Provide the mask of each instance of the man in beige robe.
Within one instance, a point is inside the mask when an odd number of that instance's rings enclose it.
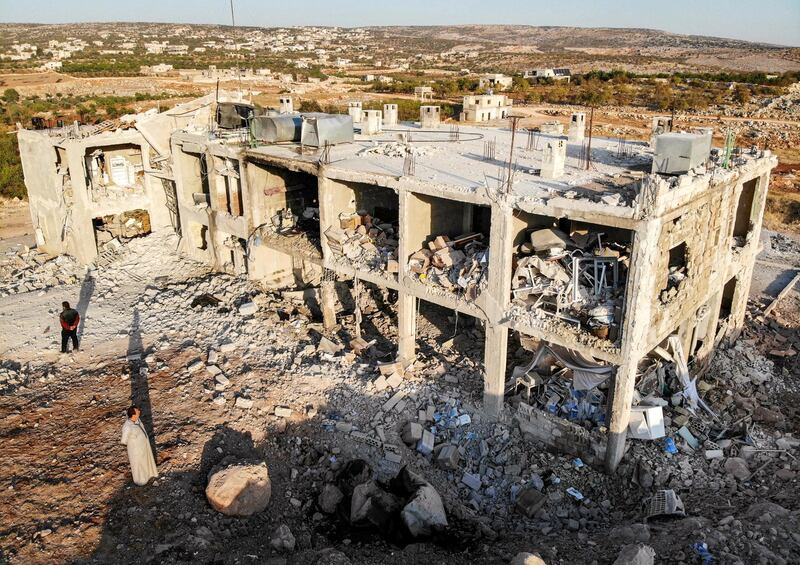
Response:
[[[124,424],[122,430],[121,444],[126,444],[134,483],[140,486],[146,485],[151,478],[159,477],[148,436],[140,417],[141,413],[140,409],[134,405],[127,410],[128,418]]]

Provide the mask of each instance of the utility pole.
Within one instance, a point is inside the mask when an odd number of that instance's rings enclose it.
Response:
[[[593,104],[590,108],[589,136],[588,139],[586,161],[586,170],[590,169],[591,155],[591,147],[593,128],[593,115],[595,107]]]

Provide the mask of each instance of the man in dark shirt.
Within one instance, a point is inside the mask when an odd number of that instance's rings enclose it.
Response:
[[[63,310],[60,315],[61,333],[61,347],[62,353],[66,353],[68,340],[71,338],[73,346],[73,351],[78,351],[79,347],[77,334],[77,330],[80,320],[80,315],[76,310],[71,308],[69,302],[62,302]]]

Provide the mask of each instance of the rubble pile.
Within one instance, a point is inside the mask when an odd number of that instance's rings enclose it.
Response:
[[[9,361],[0,361],[0,396],[4,395],[13,394],[18,389],[27,385],[31,378],[31,369],[29,364],[25,367],[20,366],[20,364]]]
[[[630,246],[602,240],[602,234],[585,230],[573,232],[569,235],[557,229],[547,228],[531,231],[529,240],[518,246],[512,283],[512,317],[534,327],[539,326],[546,320],[556,320],[575,330],[582,330],[601,340],[617,341],[630,251]]]
[[[425,284],[471,300],[476,299],[486,284],[488,268],[489,249],[483,242],[483,234],[473,233],[459,236],[452,239],[445,235],[436,236],[428,243],[428,247],[413,253],[409,259],[409,270],[415,279]]]
[[[754,116],[782,119],[792,119],[796,120],[800,114],[800,83],[794,83],[788,87],[786,94],[772,98],[766,98],[762,100],[762,107],[753,112]]]
[[[282,209],[275,213],[266,224],[259,227],[251,238],[251,244],[256,247],[260,246],[264,241],[273,246],[300,252],[308,256],[321,256],[319,208],[313,207],[306,207],[301,214],[297,214],[288,208]]]
[[[359,268],[396,274],[399,269],[397,250],[399,229],[398,223],[384,222],[362,211],[352,214],[341,213],[339,217],[339,227],[331,226],[324,232],[329,247],[338,260],[345,260]]]
[[[263,291],[242,277],[214,273],[174,255],[174,240],[153,235],[129,241],[127,252],[90,273],[97,279],[92,306],[99,309],[101,300],[121,302],[131,281],[140,282],[123,335],[130,341],[124,362],[134,374],[159,373],[151,380],[160,452],[167,454],[151,496],[139,501],[123,491],[104,532],[112,549],[120,545],[164,563],[189,554],[201,562],[227,551],[233,558],[250,553],[264,557],[248,540],[263,538],[276,553],[293,554],[287,562],[348,559],[331,545],[364,558],[362,551],[389,551],[372,540],[379,534],[400,545],[428,538],[457,545],[459,552],[484,545],[506,563],[520,549],[542,552],[546,562],[579,561],[577,550],[599,562],[654,557],[660,562],[793,562],[798,536],[797,495],[799,442],[782,399],[796,395],[791,380],[775,378],[777,364],[756,351],[752,339],[720,351],[691,389],[684,380],[676,352],[658,351],[638,377],[628,451],[615,477],[587,465],[579,459],[552,454],[527,438],[516,423],[486,421],[477,408],[483,398],[482,366],[478,356],[456,352],[462,342],[482,343],[464,329],[445,346],[422,348],[411,364],[386,361],[380,354],[355,356],[342,333],[325,335],[306,309]],[[552,286],[556,297],[575,298],[571,257],[593,261],[587,277],[580,278],[576,296],[581,300],[564,307],[599,341],[589,310],[619,299],[613,279],[593,266],[596,258],[625,260],[627,249],[617,244],[584,242],[579,234],[557,234],[558,244],[520,252],[515,278],[536,289],[525,296],[546,295]],[[203,494],[212,466],[204,467],[206,451],[226,468],[250,460],[228,435],[216,442],[208,431],[231,426],[231,435],[250,438],[250,449],[269,462],[274,491],[260,488],[253,511],[267,504],[259,519],[238,519],[215,511]],[[107,365],[121,393],[95,390],[106,379],[91,367],[58,366],[58,379],[47,371],[0,363],[0,394],[36,380],[31,375],[45,374],[48,398],[79,397],[84,404],[125,406],[131,376]],[[603,427],[604,385],[577,390],[574,370],[562,370],[555,362],[533,375],[535,388],[510,400],[526,400],[591,429]],[[437,253],[470,255],[445,238],[424,254],[429,269],[446,272]],[[671,491],[686,511],[662,515],[656,525],[653,507]],[[377,309],[370,320],[373,333],[390,332],[389,308]],[[17,409],[12,440],[32,423]],[[441,546],[412,543],[407,550],[441,555]],[[70,527],[65,519],[48,532],[52,540]],[[476,245],[472,260],[480,265],[482,283],[486,265],[474,257],[489,252]],[[59,417],[58,409],[41,418],[37,426]],[[130,520],[131,508],[148,520]],[[99,452],[102,457],[119,457],[119,452]],[[147,344],[137,343],[137,335],[147,335]],[[426,339],[424,322],[420,322],[421,339]],[[77,389],[74,395],[52,394]]]
[[[72,285],[84,278],[86,271],[72,256],[64,255],[54,257],[34,249],[23,247],[18,251],[11,250],[7,252],[0,263],[0,297],[15,294],[47,289],[54,287]]]
[[[129,239],[150,233],[151,227],[149,215],[146,210],[138,209],[102,217],[102,225],[98,226],[95,232],[95,235],[98,246],[105,244],[116,238],[121,238],[123,241]]]
[[[360,155],[381,155],[389,157],[395,157],[404,158],[408,155],[415,156],[423,156],[437,153],[442,149],[434,146],[417,146],[401,142],[384,143],[377,144],[362,151]]]

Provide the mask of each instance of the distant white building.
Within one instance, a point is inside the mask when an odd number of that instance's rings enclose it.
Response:
[[[420,87],[415,87],[414,92],[415,99],[424,100],[433,100],[433,91],[432,87],[426,86],[418,86]]]
[[[169,64],[161,63],[156,65],[148,66],[140,66],[140,74],[147,75],[157,75],[164,74],[173,70],[173,65]]]
[[[463,100],[463,110],[460,116],[460,121],[481,122],[505,118],[510,115],[512,107],[512,100],[505,95],[466,95]]]
[[[541,69],[526,70],[523,74],[523,78],[528,79],[534,79],[551,78],[555,80],[565,80],[569,83],[571,76],[571,71],[567,68],[543,68]]]
[[[483,76],[479,80],[479,88],[483,89],[488,88],[496,90],[505,90],[511,87],[513,81],[512,77],[501,74],[491,74]]]

